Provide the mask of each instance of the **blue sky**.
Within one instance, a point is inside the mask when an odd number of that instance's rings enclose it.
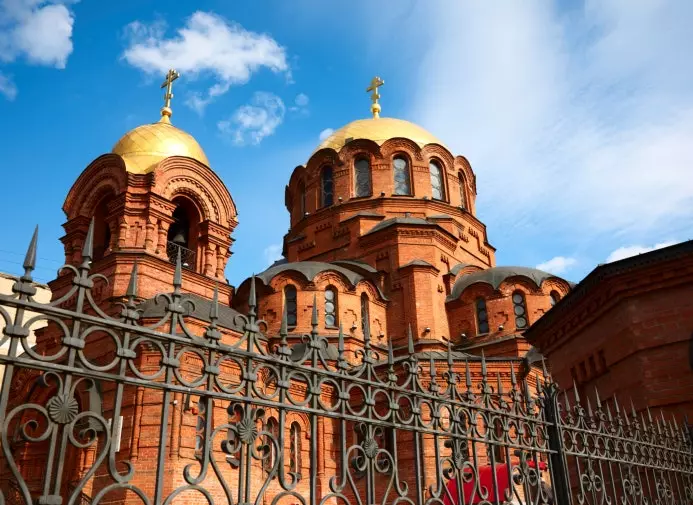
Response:
[[[165,70],[174,65],[183,75],[176,83],[173,122],[196,137],[233,196],[240,215],[227,277],[234,284],[273,261],[288,226],[283,189],[294,167],[306,161],[323,131],[368,116],[369,100],[364,88],[376,73],[386,80],[382,93],[383,115],[412,120],[427,128],[458,153],[468,157],[477,175],[477,216],[488,225],[490,242],[498,248],[497,264],[539,265],[576,282],[599,263],[693,237],[693,69],[686,54],[693,45],[693,3],[686,0],[594,0],[562,2],[381,1],[326,2],[316,0],[239,2],[124,0],[120,1],[0,0],[0,130],[4,192],[0,205],[4,241],[0,245],[0,271],[18,272],[33,225],[41,227],[39,280],[51,280],[63,256],[60,241],[64,216],[60,209],[69,187],[92,159],[109,150],[128,129],[157,119],[162,102],[161,83]]]

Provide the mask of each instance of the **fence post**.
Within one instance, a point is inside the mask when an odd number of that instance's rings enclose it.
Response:
[[[552,382],[548,382],[544,387],[545,396],[546,402],[544,412],[547,423],[548,442],[550,451],[550,466],[552,479],[552,483],[556,505],[572,505],[572,500],[569,483],[567,462],[564,451],[560,425],[561,421],[558,397],[559,389],[557,385]]]

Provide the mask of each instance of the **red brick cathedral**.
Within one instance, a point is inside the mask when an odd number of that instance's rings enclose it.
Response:
[[[541,371],[541,356],[527,342],[522,333],[571,290],[571,284],[549,273],[525,267],[495,265],[495,249],[489,242],[486,227],[476,214],[477,178],[467,158],[450,152],[444,142],[416,124],[396,118],[380,117],[378,88],[382,81],[374,80],[371,117],[350,122],[323,141],[304,164],[295,168],[286,186],[285,201],[291,224],[284,238],[283,258],[256,276],[257,312],[268,324],[266,334],[270,340],[278,335],[284,311],[293,355],[299,356],[306,350],[302,335],[311,331],[313,309],[317,309],[319,331],[335,349],[341,326],[347,355],[353,355],[368,338],[375,349],[387,349],[390,344],[398,358],[413,352],[425,359],[446,360],[449,345],[456,360],[468,360],[476,372],[483,352],[491,376],[510,385],[511,373],[534,380]],[[133,267],[137,263],[137,295],[141,302],[141,324],[163,316],[165,301],[155,295],[170,292],[176,258],[180,255],[183,266],[182,289],[189,301],[188,328],[201,336],[207,328],[215,285],[220,301],[218,324],[222,342],[234,342],[243,334],[235,316],[247,312],[251,279],[234,288],[224,280],[238,212],[228,188],[210,165],[202,147],[192,136],[172,124],[168,98],[159,120],[128,131],[111,150],[89,164],[71,188],[62,207],[67,218],[63,240],[67,264],[79,265],[90,222],[94,221],[92,270],[109,280],[94,287],[95,301],[110,315],[122,310],[113,303],[124,300]],[[156,394],[134,389],[123,401],[118,452],[140,470],[136,482],[146,491],[148,461],[156,462],[159,443],[155,436],[160,424]],[[164,489],[178,486],[184,467],[195,459],[196,410],[185,395],[174,392],[169,444],[170,480]],[[330,426],[321,424],[318,441],[309,440],[304,417],[292,414],[286,449],[292,451],[294,470],[309,463],[300,457],[302,444],[323,443],[325,456],[318,461],[318,490],[328,484],[319,475],[332,475]],[[75,451],[66,465],[76,476],[92,462],[88,453]],[[63,274],[50,284],[54,300],[64,296],[71,288],[72,276]],[[49,330],[38,336],[37,350],[48,353],[57,345]],[[104,390],[102,410],[107,418],[111,399]],[[96,494],[99,476],[94,481],[84,492]],[[42,456],[26,453],[25,463]],[[408,343],[408,331],[412,333],[413,349]],[[29,472],[27,480],[42,478]]]

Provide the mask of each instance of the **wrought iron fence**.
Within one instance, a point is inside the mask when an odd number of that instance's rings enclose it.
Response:
[[[35,302],[31,275],[36,259],[36,234],[32,240],[24,264],[25,274],[15,283],[12,296],[0,295],[0,313],[5,325],[0,346],[9,341],[8,353],[0,356],[5,368],[0,398],[0,503],[145,503],[311,504],[546,504],[693,504],[693,468],[690,434],[673,420],[608,407],[563,396],[546,373],[529,374],[511,362],[503,379],[489,370],[492,362],[482,357],[461,359],[458,352],[415,354],[410,333],[407,352],[375,348],[366,333],[362,346],[350,355],[341,332],[334,342],[319,334],[314,303],[312,332],[301,337],[302,354],[291,348],[285,316],[279,336],[267,338],[257,317],[254,282],[251,286],[248,314],[235,316],[236,333],[220,326],[216,292],[204,331],[193,331],[189,301],[181,290],[182,265],[178,254],[171,293],[157,295],[166,312],[159,320],[142,320],[138,308],[136,264],[119,316],[111,316],[91,297],[92,286],[104,280],[90,272],[92,232],[88,233],[81,265],[64,267],[73,277],[71,290],[48,305]],[[31,327],[38,320],[48,321],[34,349],[26,343]]]

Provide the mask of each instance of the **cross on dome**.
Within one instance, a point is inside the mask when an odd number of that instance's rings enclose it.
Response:
[[[174,69],[170,69],[166,75],[165,81],[162,83],[161,88],[166,88],[166,92],[164,96],[164,106],[161,110],[161,122],[170,122],[170,117],[172,114],[172,110],[170,106],[172,97],[173,99],[172,86],[173,82],[180,77],[180,73]]]
[[[378,101],[380,98],[380,96],[378,88],[384,84],[384,80],[377,76],[372,79],[369,87],[366,90],[367,92],[371,92],[371,102],[372,100],[371,110],[375,119],[379,118],[381,107]]]

